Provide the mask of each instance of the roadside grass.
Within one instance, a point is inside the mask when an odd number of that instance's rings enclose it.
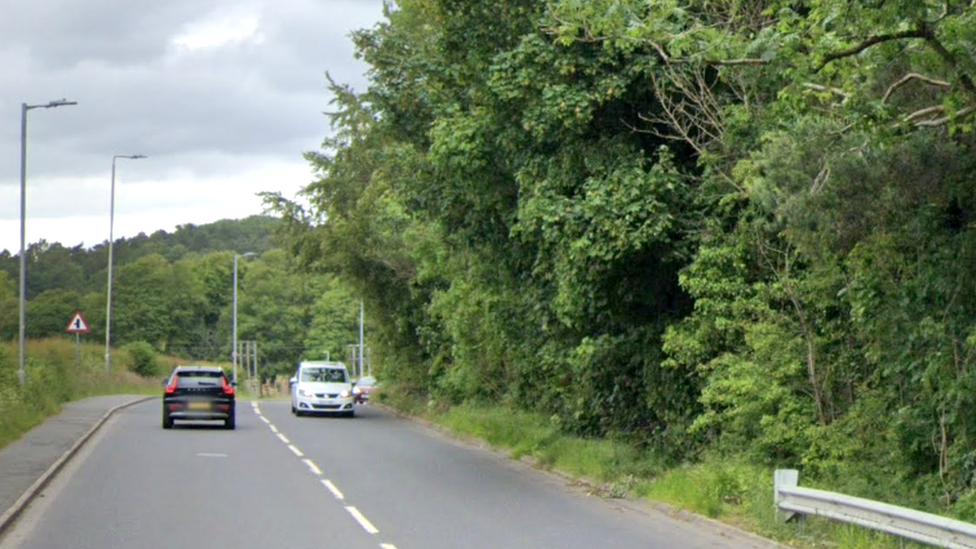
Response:
[[[415,416],[424,416],[428,408],[421,399],[417,397],[409,387],[387,383],[379,393],[374,397],[376,402],[390,407],[404,414]]]
[[[497,449],[509,451],[513,459],[528,457],[540,468],[557,471],[587,485],[591,494],[606,498],[637,498],[659,503],[717,520],[790,546],[814,549],[904,549],[926,547],[885,534],[816,517],[807,517],[786,524],[777,516],[773,499],[773,469],[735,461],[726,457],[709,458],[700,463],[670,466],[661,458],[621,441],[586,439],[563,434],[544,416],[497,406],[463,405],[445,409],[428,406],[392,391],[384,391],[382,402],[408,414],[416,415],[445,427],[459,436],[479,439]]]
[[[74,341],[64,338],[26,341],[25,385],[21,386],[18,375],[18,350],[16,342],[0,344],[0,448],[4,447],[47,418],[60,412],[63,403],[92,396],[111,394],[135,394],[156,395],[159,390],[161,376],[144,378],[129,371],[131,360],[127,352],[116,350],[112,356],[112,372],[105,372],[104,346],[92,343],[80,344],[80,352]],[[168,357],[159,357],[161,371],[172,359]]]

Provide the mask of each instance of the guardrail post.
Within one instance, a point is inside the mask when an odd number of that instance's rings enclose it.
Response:
[[[778,517],[786,523],[796,517],[798,513],[780,510],[779,505],[781,498],[781,489],[788,488],[796,488],[798,485],[798,470],[792,469],[779,469],[774,471],[774,503]]]

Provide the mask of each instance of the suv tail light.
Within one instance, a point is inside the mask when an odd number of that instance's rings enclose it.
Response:
[[[173,375],[172,379],[165,389],[165,394],[170,395],[174,394],[176,390],[178,382],[178,375]]]
[[[222,388],[225,395],[234,395],[234,387],[229,384],[226,377],[222,377]]]

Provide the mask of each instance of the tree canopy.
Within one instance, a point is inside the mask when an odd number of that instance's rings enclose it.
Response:
[[[491,400],[542,412],[569,432],[626,437],[682,461],[710,452],[741,454],[761,463],[803,465],[816,476],[856,475],[867,493],[883,479],[901,478],[905,497],[947,504],[974,498],[976,424],[970,411],[976,379],[976,195],[974,157],[976,7],[942,0],[718,0],[500,0],[484,4],[450,0],[403,0],[388,5],[384,22],[353,35],[359,56],[369,64],[370,87],[359,92],[329,80],[335,98],[331,133],[319,151],[306,153],[318,176],[305,190],[307,209],[273,194],[265,198],[285,217],[289,248],[306,270],[334,272],[369,303],[387,377],[432,402]]]
[[[238,269],[238,338],[258,342],[260,373],[290,372],[301,358],[321,358],[326,351],[342,360],[346,346],[357,341],[359,307],[348,287],[330,275],[305,273],[277,246],[275,233],[281,220],[263,215],[241,220],[226,220],[202,226],[183,225],[172,234],[161,232],[115,242],[116,262],[113,274],[112,343],[116,348],[138,343],[159,352],[194,360],[229,360],[231,352],[233,277],[234,254],[254,253],[256,257],[240,255]],[[66,336],[65,328],[75,311],[81,311],[92,329],[85,337],[104,341],[107,288],[107,244],[84,250],[41,241],[28,247],[26,333],[29,338]],[[16,280],[20,258],[0,255],[0,338],[16,340],[18,327]],[[315,313],[329,317],[311,319]]]

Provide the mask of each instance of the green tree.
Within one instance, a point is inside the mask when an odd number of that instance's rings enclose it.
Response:
[[[202,298],[201,307],[198,312],[199,316],[195,321],[197,329],[187,334],[188,338],[187,343],[193,347],[187,351],[190,355],[213,360],[230,356],[230,348],[228,344],[230,337],[229,322],[222,322],[224,313],[231,305],[233,293],[233,252],[212,252],[202,256],[186,256],[187,267],[193,270],[201,281]]]
[[[81,253],[81,246],[71,249],[66,248],[58,243],[50,243],[43,240],[29,246],[27,251],[29,276],[27,280],[27,294],[29,300],[47,291],[56,289],[80,291],[87,286],[87,278],[80,265],[76,263],[75,257]]]
[[[294,368],[304,351],[303,343],[306,339],[311,321],[311,311],[315,298],[311,291],[311,280],[307,274],[295,272],[291,259],[281,250],[273,250],[266,253],[258,260],[239,263],[239,278],[241,288],[238,295],[238,340],[256,340],[262,366],[277,369]]]
[[[19,313],[18,296],[15,282],[11,280],[6,271],[0,271],[0,340],[11,340],[17,337],[19,326]]]
[[[406,1],[388,13],[389,22],[355,36],[362,56],[372,66],[372,86],[360,96],[333,83],[337,109],[331,118],[337,133],[323,142],[324,152],[307,155],[321,177],[305,190],[313,207],[307,212],[277,197],[268,197],[288,219],[294,249],[305,265],[339,273],[376,312],[382,355],[395,356],[389,376],[416,391],[451,400],[503,397],[556,414],[567,427],[586,433],[641,430],[652,437],[686,414],[694,402],[694,386],[681,382],[685,375],[661,368],[661,355],[653,352],[669,317],[682,314],[687,302],[677,284],[677,273],[690,252],[687,230],[695,216],[687,171],[694,168],[686,148],[664,149],[662,137],[635,131],[626,119],[658,108],[647,73],[654,63],[646,54],[629,66],[621,54],[592,44],[559,42],[538,25],[545,12],[541,2],[511,0],[478,7],[451,1]]]
[[[113,340],[118,346],[133,341],[147,341],[160,351],[168,351],[172,345],[177,352],[193,345],[194,341],[188,341],[186,336],[199,328],[200,317],[199,313],[203,305],[203,287],[190,261],[170,264],[161,255],[149,255],[118,268],[113,295]]]
[[[28,302],[26,314],[28,321],[26,327],[26,337],[33,338],[57,337],[64,335],[68,323],[72,318],[75,312],[81,310],[81,293],[71,290],[54,289],[46,291]]]
[[[335,276],[323,275],[321,279],[311,284],[311,292],[316,295],[310,318],[311,322],[304,343],[306,359],[321,359],[326,353],[334,360],[340,360],[346,356],[347,345],[358,341],[359,315],[359,302],[345,286]]]

